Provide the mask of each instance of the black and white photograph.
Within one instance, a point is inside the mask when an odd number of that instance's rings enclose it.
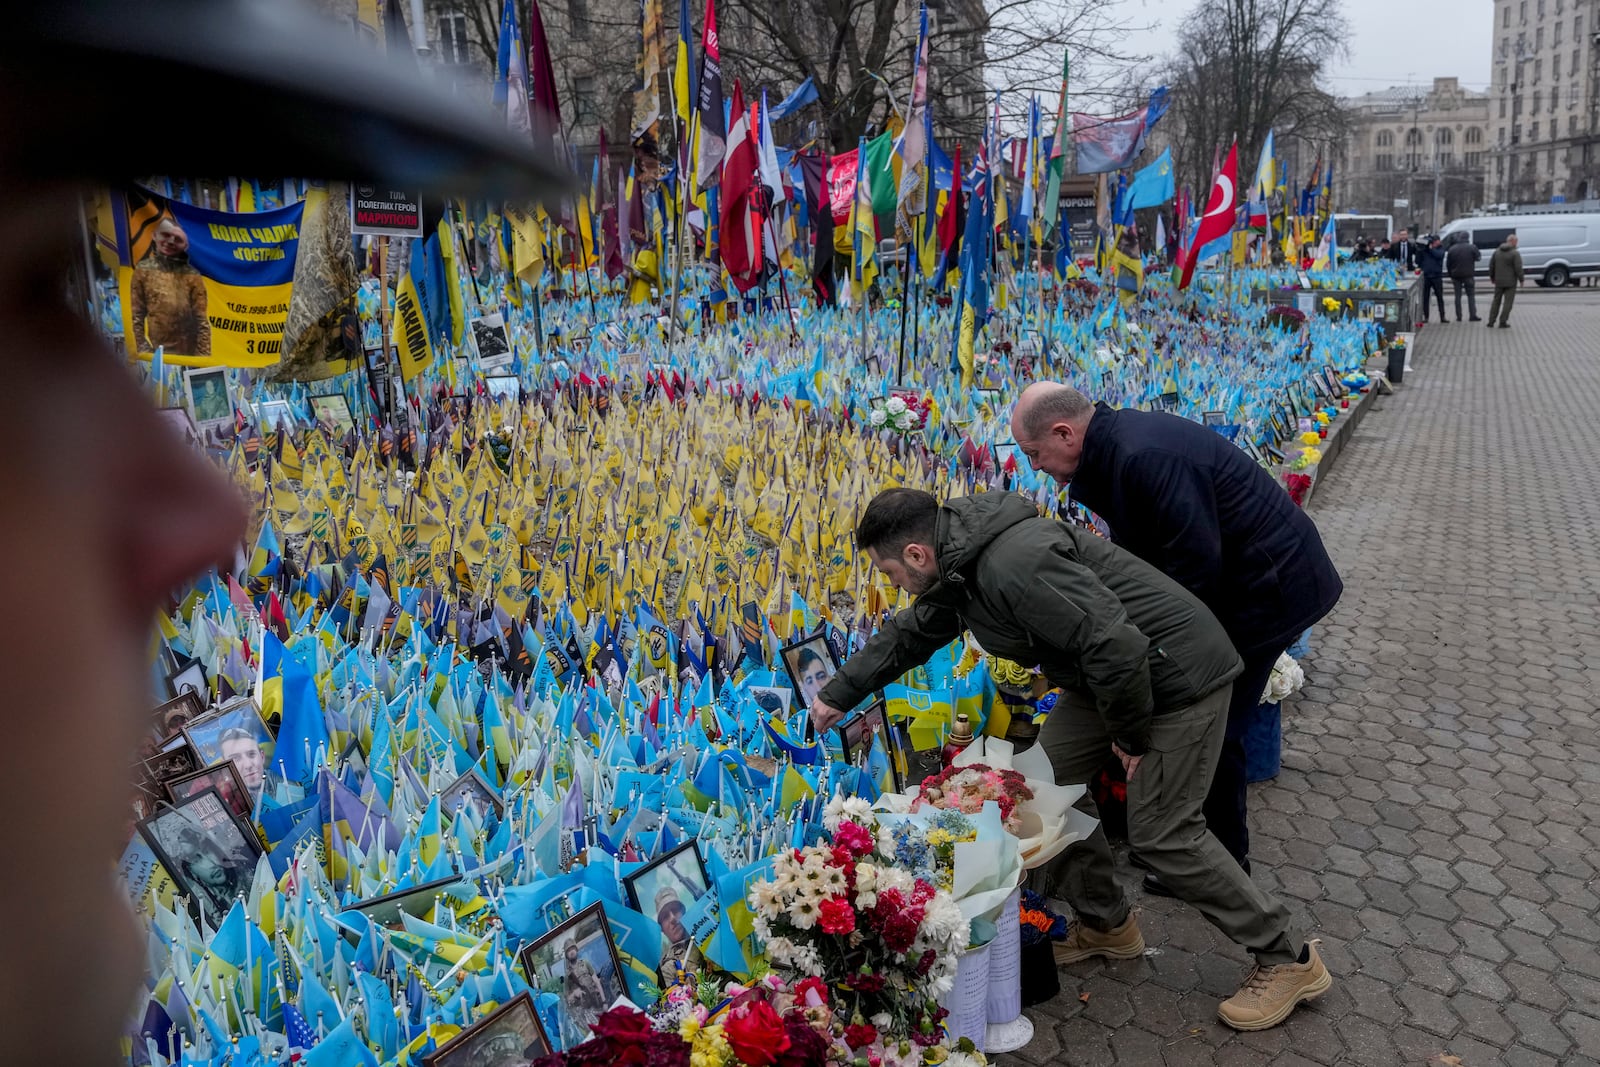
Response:
[[[837,662],[824,636],[819,634],[810,636],[781,649],[781,656],[799,699],[800,707],[809,708],[820,691],[837,670]]]
[[[519,958],[528,983],[537,991],[555,994],[559,999],[560,1042],[565,1049],[587,1040],[598,1017],[627,994],[624,973],[601,903],[590,905],[523,949]]]
[[[243,782],[253,797],[259,794],[270,772],[270,759],[275,743],[252,699],[242,698],[229,703],[213,714],[189,724],[184,732],[207,765],[223,761],[232,761],[238,768]]]
[[[523,1067],[553,1050],[538,1017],[529,993],[524,992],[514,997],[481,1021],[469,1027],[433,1052],[423,1057],[424,1067]]]
[[[248,894],[262,849],[256,837],[242,826],[215,789],[207,788],[141,821],[138,828],[180,890],[188,899],[195,918],[214,928],[219,926],[236,899]]]
[[[710,879],[697,850],[696,842],[690,840],[622,879],[625,891],[634,909],[656,920],[664,934],[663,968],[670,960],[686,960],[692,948],[690,931],[683,920],[688,907],[710,891]]]
[[[480,367],[485,370],[495,369],[512,363],[513,354],[502,315],[496,312],[471,319],[470,324],[472,339],[477,352]]]

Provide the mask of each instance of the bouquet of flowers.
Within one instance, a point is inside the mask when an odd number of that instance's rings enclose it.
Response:
[[[874,428],[886,428],[902,435],[907,435],[921,428],[926,423],[925,414],[921,409],[920,399],[913,395],[894,394],[889,397],[883,407],[872,410],[869,416],[869,424]]]
[[[1279,703],[1302,688],[1305,681],[1304,671],[1293,657],[1283,652],[1276,662],[1261,700],[1262,703]]]
[[[948,892],[896,862],[896,832],[879,823],[865,799],[835,796],[824,809],[824,823],[832,841],[777,855],[771,879],[754,884],[748,899],[757,935],[778,973],[796,976],[798,989],[814,991],[834,1012],[855,1067],[907,1067],[944,1061],[949,1054],[940,1025],[945,1013],[935,1000],[952,988],[959,953],[969,945],[969,923]]]
[[[928,807],[974,814],[981,811],[985,802],[994,800],[999,806],[1003,822],[1008,832],[1015,833],[1021,828],[1017,805],[1035,798],[1022,774],[1010,769],[996,770],[985,764],[972,763],[962,766],[952,765],[940,773],[925,780],[912,804],[913,812]]]

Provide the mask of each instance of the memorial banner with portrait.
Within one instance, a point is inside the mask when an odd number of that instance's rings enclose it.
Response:
[[[168,365],[263,367],[279,362],[299,248],[304,203],[267,211],[234,213],[198,208],[139,189],[120,192],[121,208],[117,213],[118,281],[123,311],[123,335],[129,354],[148,359],[158,347]]]

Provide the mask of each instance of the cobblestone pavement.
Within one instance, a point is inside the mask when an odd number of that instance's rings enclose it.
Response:
[[[1035,1039],[1006,1064],[1425,1064],[1586,1065],[1600,1062],[1600,515],[1600,291],[1545,293],[1530,286],[1519,295],[1511,330],[1455,322],[1422,330],[1405,384],[1374,406],[1317,493],[1311,509],[1347,585],[1341,604],[1314,632],[1306,690],[1286,706],[1282,773],[1252,791],[1255,876],[1286,899],[1318,937],[1336,985],[1276,1030],[1241,1036],[1216,1023],[1215,1009],[1248,972],[1248,958],[1186,906],[1157,898],[1139,899],[1150,953],[1143,960],[1063,968],[1061,996],[1033,1010]]]

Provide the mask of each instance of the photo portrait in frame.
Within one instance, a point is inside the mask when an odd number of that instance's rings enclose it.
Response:
[[[231,438],[234,431],[234,408],[228,386],[228,369],[224,367],[193,368],[185,372],[185,388],[191,413],[202,442],[209,444],[220,438]]]
[[[522,949],[518,957],[528,983],[537,991],[556,994],[561,1044],[568,1049],[590,1038],[597,1018],[628,993],[623,968],[601,902],[590,905]]]
[[[318,422],[332,430],[336,437],[342,437],[354,428],[354,422],[348,400],[341,392],[311,396],[310,401],[312,410]]]
[[[259,794],[271,771],[271,757],[275,747],[274,739],[251,699],[241,698],[226,705],[214,713],[185,727],[186,736],[207,765],[230,760],[238,767],[241,777],[252,798]]]
[[[155,708],[151,715],[151,736],[158,741],[165,741],[180,733],[191,722],[199,719],[205,714],[206,706],[199,692],[192,690],[183,691]]]
[[[838,669],[838,665],[824,635],[814,634],[782,648],[780,654],[799,699],[801,708],[809,708],[818,693]]]
[[[895,745],[891,738],[885,702],[880,698],[862,711],[846,720],[838,728],[845,762],[865,769],[876,781],[880,792],[901,792],[904,784],[903,774],[904,760],[895,758]]]
[[[191,913],[214,929],[220,926],[236,899],[248,894],[262,849],[254,833],[240,824],[216,790],[209,787],[142,820],[137,827],[181,892],[189,898]]]
[[[552,1046],[539,1020],[530,994],[524,991],[478,1022],[463,1030],[432,1053],[423,1056],[424,1067],[522,1067],[549,1054]]]
[[[658,971],[667,971],[667,964],[672,961],[688,962],[695,956],[692,932],[683,919],[689,908],[710,892],[710,880],[694,840],[689,840],[622,879],[626,896],[633,909],[655,918],[664,935],[663,955],[658,964]]]
[[[476,768],[471,768],[451,783],[440,793],[440,814],[451,820],[467,804],[472,804],[480,816],[491,813],[498,819],[503,815],[503,803]]]
[[[459,875],[447,877],[379,896],[365,899],[347,907],[343,911],[364,913],[376,926],[399,929],[403,927],[402,914],[427,921],[439,899],[452,887],[460,886],[466,889],[471,887]]]

